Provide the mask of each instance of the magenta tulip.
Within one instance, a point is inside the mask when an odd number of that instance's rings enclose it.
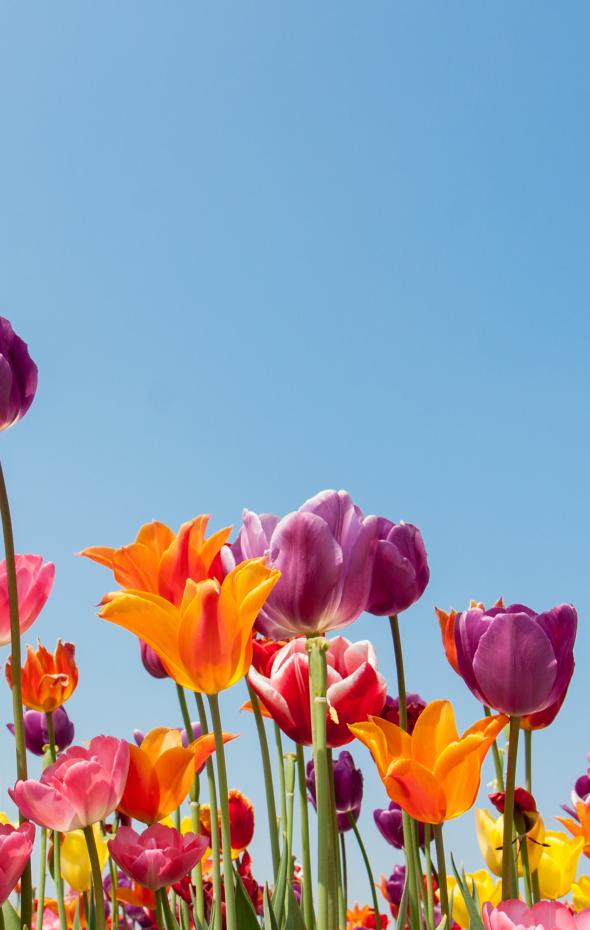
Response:
[[[44,563],[40,555],[25,554],[15,556],[19,610],[20,630],[22,634],[29,629],[37,618],[48,598],[54,581],[55,567],[51,562]],[[3,559],[0,563],[0,645],[10,644],[10,623],[6,563]]]
[[[407,523],[395,524],[383,517],[371,516],[364,521],[376,539],[376,547],[372,570],[371,583],[367,603],[365,608],[368,612],[378,616],[390,616],[406,610],[421,597],[429,581],[429,570],[424,542],[421,533],[414,525]]]
[[[36,392],[38,374],[37,367],[29,356],[27,344],[15,333],[10,322],[5,317],[0,317],[0,431],[5,430],[21,419],[25,415],[32,403]]]
[[[115,810],[121,799],[126,782],[129,763],[129,747],[126,741],[106,736],[97,736],[90,741],[87,747],[75,746],[70,748],[42,773],[40,781],[30,780],[18,781],[13,789],[8,792],[25,817],[44,827],[64,832],[83,828],[103,819]]]
[[[208,846],[208,838],[191,833],[182,835],[175,829],[158,824],[154,824],[139,834],[130,827],[120,827],[115,838],[109,841],[108,846],[111,857],[130,878],[142,885],[155,891],[181,880],[200,861]]]
[[[32,851],[34,842],[35,828],[31,823],[23,823],[20,827],[16,828],[8,824],[0,824],[0,906],[6,901],[23,873]]]
[[[519,900],[507,900],[495,907],[490,902],[486,902],[483,906],[482,914],[485,930],[590,930],[590,907],[582,910],[575,914],[564,904],[557,901],[539,901],[530,908],[523,902]]]

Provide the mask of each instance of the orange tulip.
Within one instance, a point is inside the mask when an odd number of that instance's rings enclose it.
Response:
[[[80,554],[111,569],[116,580],[123,588],[155,594],[177,605],[183,600],[186,580],[201,581],[209,577],[223,577],[219,551],[228,540],[231,527],[222,528],[206,540],[205,536],[209,515],[200,515],[182,525],[177,534],[164,524],[156,521],[142,526],[134,542],[129,545],[118,548],[104,547],[93,547],[83,550]]]
[[[559,817],[554,818],[564,825],[574,837],[582,837],[584,841],[583,851],[586,857],[590,858],[590,808],[582,801],[576,802],[576,811],[578,822],[572,819]]]
[[[390,798],[395,801],[415,819],[424,823],[439,824],[462,814],[472,806],[476,799],[479,787],[481,766],[488,749],[509,719],[502,715],[487,717],[478,721],[460,737],[457,732],[452,705],[447,701],[434,701],[429,704],[421,714],[411,735],[382,718],[371,716],[367,722],[351,725],[350,729],[370,750]]]
[[[222,583],[213,578],[198,582],[188,579],[179,607],[159,595],[135,590],[116,592],[105,597],[99,616],[129,630],[149,645],[161,659],[168,673],[177,683],[194,691],[212,695],[230,687],[246,674],[251,664],[253,651],[251,633],[260,610],[280,576],[280,572],[267,566],[263,558],[245,560],[225,576]]]
[[[52,712],[64,704],[73,693],[78,683],[78,669],[75,662],[75,646],[71,643],[63,643],[58,640],[53,656],[39,641],[36,651],[29,644],[25,663],[21,671],[22,685],[22,701],[28,707],[39,712]],[[12,689],[12,661],[9,657],[6,666],[6,676],[8,684]]]
[[[188,747],[183,747],[180,733],[177,729],[155,728],[146,735],[139,747],[129,743],[129,769],[123,796],[118,809],[128,816],[150,824],[161,820],[181,805],[190,790],[195,774],[214,751],[215,747],[213,734],[207,734],[190,743]],[[230,734],[224,734],[224,743],[236,737]]]

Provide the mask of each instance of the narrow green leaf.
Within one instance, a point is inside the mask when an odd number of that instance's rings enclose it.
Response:
[[[265,884],[263,900],[264,930],[279,930],[279,928],[273,911],[269,894],[268,885]]]
[[[19,930],[20,923],[20,919],[18,914],[11,902],[7,900],[2,906],[3,917],[4,917],[5,930]]]
[[[285,930],[307,930],[303,916],[291,885],[290,885],[287,892],[287,916],[285,924]]]
[[[236,914],[239,930],[260,930],[260,924],[255,910],[250,897],[246,890],[240,875],[235,871],[236,883]]]

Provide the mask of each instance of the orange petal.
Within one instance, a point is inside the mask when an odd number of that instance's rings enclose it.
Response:
[[[392,764],[385,775],[384,782],[387,791],[390,798],[398,803],[411,817],[422,822],[436,824],[443,822],[446,815],[446,801],[444,793],[433,774],[416,761],[406,759]]]
[[[129,744],[129,758],[130,762],[127,779],[119,808],[124,814],[150,824],[156,820],[160,804],[160,785],[153,765],[147,754],[133,744]]]
[[[179,730],[162,727],[157,727],[149,731],[145,736],[141,744],[141,751],[146,754],[154,764],[158,758],[165,752],[174,748],[182,748],[182,738]]]
[[[452,706],[450,702],[445,700],[439,700],[429,703],[419,716],[412,734],[412,757],[432,771],[438,759],[445,747],[459,739]]]
[[[378,717],[370,716],[368,721],[350,725],[349,728],[354,735],[368,747],[372,754],[382,779],[383,779],[391,763],[401,758],[409,758],[411,754],[411,737],[395,724]]]
[[[270,713],[264,705],[262,701],[258,697],[259,708],[260,706],[260,712],[262,716],[268,719],[273,719]],[[253,714],[253,709],[252,702],[248,699],[240,708],[241,711],[245,711]]]
[[[156,761],[154,766],[160,788],[159,809],[154,820],[161,820],[181,805],[188,793],[192,784],[195,772],[194,755],[190,750],[181,747],[171,749],[161,755]]]

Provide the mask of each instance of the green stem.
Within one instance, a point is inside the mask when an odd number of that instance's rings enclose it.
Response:
[[[332,748],[329,748],[327,753],[329,778],[330,800],[330,819],[332,831],[332,842],[335,853],[335,862],[336,874],[332,880],[336,883],[338,898],[338,919],[339,927],[346,930],[346,907],[342,881],[342,874],[340,858],[339,841],[339,833],[336,809],[333,758]]]
[[[13,718],[15,735],[17,779],[27,780],[27,765],[22,698],[21,665],[21,644],[18,595],[13,530],[7,491],[3,471],[0,463],[0,515],[2,522],[6,567],[9,607],[11,656]],[[21,877],[21,907],[20,924],[21,928],[31,926],[33,902],[31,862],[30,858]],[[19,824],[27,820],[19,810]]]
[[[311,864],[310,841],[307,791],[304,752],[303,747],[298,743],[296,747],[298,778],[298,785],[300,809],[300,820],[303,866],[303,884],[302,888],[303,910],[306,928],[313,930],[315,923],[311,874]]]
[[[348,870],[347,866],[346,843],[345,841],[346,833],[343,831],[340,835],[340,858],[342,874],[342,883],[345,913],[348,909]]]
[[[221,721],[219,709],[218,695],[208,695],[215,740],[217,768],[218,772],[220,808],[221,818],[224,884],[226,911],[226,924],[227,930],[238,930],[237,922],[234,879],[231,856],[231,843],[227,778]]]
[[[293,846],[294,800],[295,776],[295,766],[296,756],[292,753],[285,754],[285,780],[287,812],[286,842],[287,860],[287,876],[285,906],[285,913],[287,913],[289,896],[292,880],[293,858],[292,850]]]
[[[449,905],[447,882],[447,876],[442,824],[433,825],[437,858],[438,877],[439,893],[442,915],[446,917],[446,929],[451,928]]]
[[[273,724],[279,783],[279,792],[281,815],[281,831],[283,838],[283,844],[286,840],[287,822],[287,810],[284,759],[281,730],[275,721]]]
[[[199,793],[199,775],[195,774],[190,792],[191,824],[194,834],[200,834]],[[194,734],[184,688],[176,682],[177,696],[189,745],[194,741]],[[192,870],[191,877],[196,890],[196,905],[197,915],[202,922],[204,918],[204,896],[202,876],[202,866],[200,862]],[[177,815],[180,817],[180,810]],[[180,824],[178,828],[180,833]]]
[[[503,765],[500,750],[495,739],[492,745],[492,752],[495,770],[496,790],[500,792],[504,791]],[[489,717],[492,715],[489,707],[483,704],[485,717]]]
[[[36,927],[40,929],[43,923],[44,905],[46,879],[47,857],[47,829],[41,828],[40,850],[39,873],[39,882],[37,894],[38,902],[37,901]]]
[[[194,737],[190,715],[184,689],[184,688],[176,682],[176,690],[182,717],[187,736],[187,740],[189,743],[193,741]]]
[[[212,757],[209,757],[206,762],[206,767],[208,782],[211,825],[211,840],[214,896],[214,901],[221,905],[221,883],[218,814],[216,786]],[[202,735],[206,735],[209,731],[205,707],[202,695],[195,692],[195,698]]]
[[[53,831],[53,848],[54,880],[60,925],[60,930],[67,930],[67,919],[65,910],[63,881],[61,871],[61,837],[59,831]],[[46,712],[46,723],[48,735],[49,754],[52,764],[57,760],[57,751],[52,712]]]
[[[164,926],[161,900],[159,896],[158,892],[156,892],[156,904],[155,909],[156,923],[158,930],[164,930]]]
[[[118,881],[117,868],[113,860],[109,856],[109,868],[111,880],[111,902],[112,916],[111,920],[112,930],[118,930],[119,926],[118,899]]]
[[[434,894],[432,882],[432,863],[430,847],[431,837],[431,824],[424,824],[424,848],[426,881],[427,911],[428,923],[429,927],[434,928]]]
[[[525,786],[527,791],[532,794],[532,731],[524,730],[525,752]],[[540,886],[539,883],[538,871],[536,869],[531,875],[532,896],[535,904],[541,900]],[[526,847],[526,837],[523,842]],[[526,850],[528,858],[528,847]]]
[[[524,837],[520,843],[520,853],[525,889],[525,895],[527,904],[530,908],[533,904],[533,890],[526,834],[526,827],[523,815],[515,815],[515,820],[517,827],[517,834]]]
[[[160,888],[156,893],[156,897],[160,897],[161,906],[167,930],[180,930],[175,916],[172,912],[167,894],[165,888]]]
[[[519,717],[511,716],[510,721],[506,779],[503,821],[502,883],[502,900],[508,900],[514,897],[514,891],[515,879],[513,867],[513,849],[512,845],[514,830],[514,802],[516,766],[520,721]]]
[[[380,914],[376,886],[372,872],[369,859],[357,825],[351,812],[349,810],[348,818],[358,844],[366,870],[369,881],[370,887],[376,919],[376,926],[380,926]]]
[[[271,851],[274,877],[276,881],[280,860],[280,851],[278,835],[276,807],[268,741],[258,698],[256,694],[246,679],[250,699],[254,715],[261,754],[264,779]]]
[[[2,906],[0,906],[0,930],[5,930],[5,925],[4,914]]]
[[[96,925],[96,930],[105,930],[104,890],[103,889],[101,869],[92,825],[83,828],[85,838],[90,860],[92,877],[95,913]]]

